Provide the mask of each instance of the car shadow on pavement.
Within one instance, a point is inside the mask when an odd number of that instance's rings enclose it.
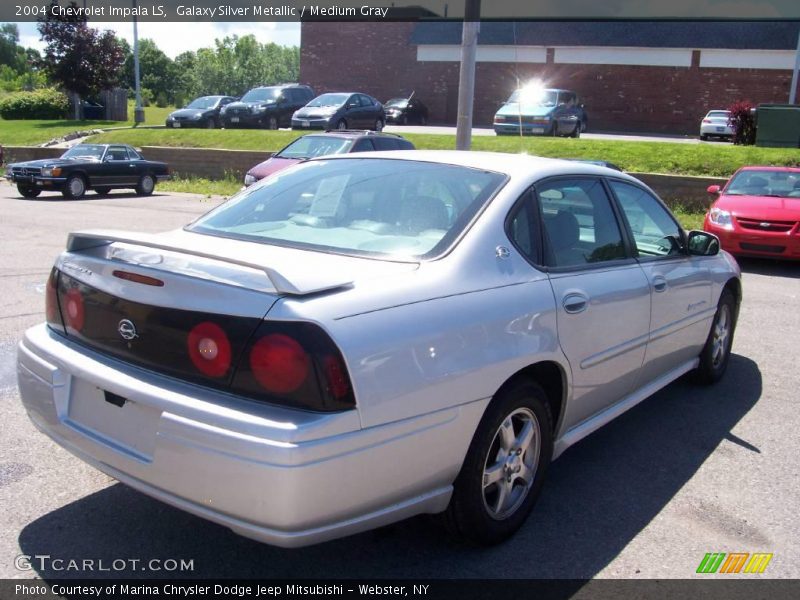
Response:
[[[775,277],[794,278],[800,278],[800,263],[791,261],[784,261],[756,258],[749,258],[741,257],[736,260],[744,273],[750,273]]]
[[[591,578],[609,564],[670,501],[723,441],[729,441],[759,451],[730,433],[736,424],[754,407],[763,392],[759,367],[750,359],[734,354],[725,378],[714,387],[696,386],[685,376],[567,451],[553,464],[538,505],[523,528],[507,543],[489,548],[467,546],[451,540],[431,517],[421,516],[377,530],[307,548],[286,550],[244,539],[223,528],[167,506],[119,483],[46,514],[27,525],[19,535],[19,545],[25,555],[49,555],[67,560],[100,559],[110,569],[115,559],[141,559],[136,569],[100,572],[75,572],[34,565],[41,578],[84,577],[309,578]],[[193,560],[193,571],[171,572],[142,570],[150,559]]]

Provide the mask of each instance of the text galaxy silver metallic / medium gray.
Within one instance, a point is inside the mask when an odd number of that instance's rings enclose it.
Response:
[[[81,459],[138,490],[249,537],[280,546],[297,547],[355,533],[421,513],[441,513],[451,532],[480,543],[500,542],[522,526],[543,486],[549,463],[571,445],[688,371],[709,384],[724,376],[741,298],[740,269],[712,234],[683,231],[655,194],[633,177],[597,165],[492,153],[395,151],[314,159],[263,179],[182,230],[155,235],[114,231],[73,232],[47,283],[47,322],[27,331],[18,349],[18,380],[23,403],[37,427]]]

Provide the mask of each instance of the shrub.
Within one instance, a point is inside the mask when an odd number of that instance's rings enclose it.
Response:
[[[7,119],[55,119],[62,118],[67,114],[70,105],[66,95],[52,88],[48,88],[27,92],[18,92],[10,94],[0,101],[0,117]]]
[[[149,107],[154,101],[154,95],[153,91],[148,88],[141,88],[141,102],[143,107]]]
[[[168,104],[168,100],[167,96],[165,92],[159,92],[156,97],[155,103],[157,107],[161,108],[165,108]]]
[[[754,105],[748,101],[737,101],[727,109],[731,112],[730,113],[728,122],[733,130],[733,143],[737,145],[754,145],[756,136],[756,126],[754,110]]]

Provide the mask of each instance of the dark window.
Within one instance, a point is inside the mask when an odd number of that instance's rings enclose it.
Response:
[[[512,211],[512,215],[508,222],[508,235],[518,250],[534,263],[538,263],[537,238],[537,214],[529,193],[526,193],[524,200],[516,205]]]
[[[549,180],[535,185],[541,209],[547,244],[544,263],[552,267],[576,267],[625,258],[625,251],[620,229],[608,197],[600,180],[591,178]]]
[[[358,96],[359,100],[360,103],[362,107],[370,107],[374,105],[374,101],[369,97],[363,94]]]
[[[118,147],[114,146],[110,147],[106,156],[106,160],[117,161],[128,161],[128,155],[127,148],[123,147]]]
[[[374,151],[375,147],[371,139],[361,138],[363,139],[358,140],[352,150],[352,152],[361,152]]]
[[[389,137],[377,137],[372,140],[377,150],[394,150],[398,149],[397,139]]]
[[[663,256],[672,256],[681,254],[681,244],[682,236],[681,229],[669,213],[658,200],[646,191],[637,186],[619,181],[611,181],[610,185],[618,200],[632,233],[635,245],[639,256],[642,260],[651,259]]]

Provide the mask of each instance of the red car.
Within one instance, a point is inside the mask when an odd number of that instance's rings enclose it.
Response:
[[[735,255],[795,259],[800,259],[800,168],[778,167],[744,167],[737,171],[724,187],[714,185],[707,188],[710,195],[717,196],[705,218],[704,230],[718,235],[724,249]]]
[[[267,176],[298,163],[314,157],[336,154],[373,151],[415,149],[413,144],[401,136],[394,134],[361,130],[338,130],[324,133],[305,135],[295,140],[267,160],[253,167],[246,173],[244,181],[245,186],[249,186]]]

